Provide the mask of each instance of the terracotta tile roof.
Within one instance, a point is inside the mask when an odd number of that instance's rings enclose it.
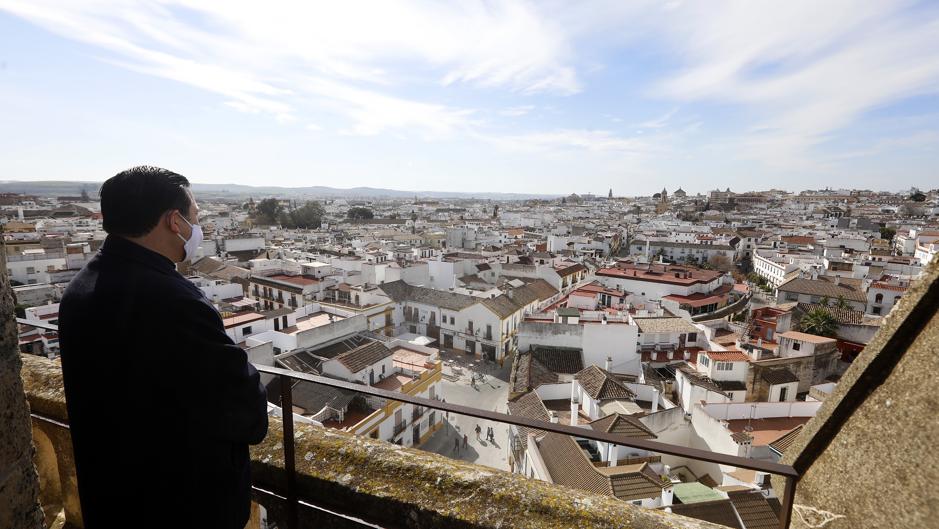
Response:
[[[728,493],[729,500],[733,505],[744,525],[748,529],[774,529],[779,527],[779,521],[776,514],[764,496],[759,491],[747,492],[738,492],[734,491]]]
[[[697,370],[686,362],[681,362],[673,365],[673,366],[685,376],[691,384],[701,387],[709,391],[712,391],[729,397],[720,386],[711,379],[697,371]]]
[[[864,323],[865,319],[865,312],[856,310],[839,308],[820,304],[798,303],[795,310],[804,314],[816,309],[821,309],[830,314],[839,324],[856,325],[860,325]]]
[[[556,272],[559,276],[563,277],[571,275],[581,271],[585,271],[586,267],[579,263],[574,263],[556,270]]]
[[[647,463],[617,467],[594,467],[572,437],[566,435],[547,433],[537,444],[546,468],[553,482],[560,485],[576,488],[590,492],[611,496],[627,501],[659,497],[664,483],[652,472]]]
[[[728,380],[713,381],[723,392],[740,391],[745,391],[747,388],[745,382],[742,381]]]
[[[799,382],[799,378],[788,369],[786,368],[782,368],[778,369],[767,369],[762,371],[761,376],[762,379],[771,385],[783,384],[795,382]]]
[[[558,374],[548,368],[534,357],[530,351],[526,353],[519,353],[516,360],[513,365],[510,377],[510,381],[512,385],[512,391],[516,393],[527,392],[532,390],[543,384],[557,383],[559,380]]]
[[[894,285],[886,283],[880,282],[875,282],[871,284],[871,288],[875,288],[880,289],[896,291],[900,292],[904,292],[909,288],[905,286]]]
[[[334,358],[341,363],[353,373],[357,373],[370,366],[388,357],[392,356],[393,353],[381,341],[372,341],[372,342],[341,354]]]
[[[732,503],[728,499],[684,504],[672,504],[671,509],[672,513],[729,527],[735,529],[744,529],[740,523]]]
[[[775,440],[770,442],[768,446],[775,452],[782,455],[794,441],[802,430],[804,425],[800,424],[788,432],[784,434]]]
[[[820,344],[834,342],[838,341],[836,339],[795,331],[787,331],[778,335],[780,337],[811,343]]]
[[[625,399],[631,399],[635,398],[635,394],[627,387],[608,372],[596,366],[589,366],[575,375],[575,379],[579,382],[581,386],[593,399],[600,400]]]
[[[711,360],[725,362],[744,362],[749,361],[749,357],[745,353],[738,351],[708,351],[703,353],[708,356]]]
[[[588,423],[592,429],[604,432],[618,434],[633,438],[650,439],[654,439],[658,437],[637,418],[617,413],[615,413]]]
[[[840,283],[836,285],[831,278],[823,276],[818,279],[795,278],[779,286],[778,291],[827,297],[833,300],[843,297],[847,300],[866,304],[867,300],[866,294],[861,287],[860,281],[848,278],[841,278]]]
[[[551,418],[546,408],[538,395],[532,391],[507,402],[509,414],[550,423]],[[544,431],[519,426],[517,428],[519,432],[520,441],[523,447],[527,448],[528,433],[533,433],[540,436]]]
[[[535,359],[548,369],[556,373],[575,374],[584,369],[583,362],[583,354],[581,349],[577,348],[558,347],[538,345],[533,347],[531,354]]]
[[[552,433],[547,433],[537,444],[546,468],[551,478],[554,483],[608,496],[613,496],[613,490],[609,479],[599,473],[586,457],[582,450],[570,436]]]
[[[660,497],[665,483],[651,469],[647,462],[635,465],[596,468],[599,473],[608,477],[615,497],[621,500],[628,501]]]

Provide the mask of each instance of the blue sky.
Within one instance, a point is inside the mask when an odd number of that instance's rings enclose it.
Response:
[[[102,0],[86,1],[0,1],[0,180],[101,180],[128,166],[146,163],[168,167],[197,182],[295,186],[382,187],[413,190],[533,192],[638,195],[681,186],[686,190],[851,187],[892,190],[939,187],[939,4],[895,1],[680,2],[642,1],[580,2],[255,2]]]

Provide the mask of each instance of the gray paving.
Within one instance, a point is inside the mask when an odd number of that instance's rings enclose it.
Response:
[[[422,445],[421,449],[439,454],[508,471],[508,425],[450,413],[445,416],[446,424]],[[444,377],[441,383],[441,392],[446,402],[494,411],[505,412],[508,393],[507,381],[510,367],[507,361],[504,368],[492,363],[482,363],[457,352],[441,351],[441,357],[444,362]],[[471,376],[478,373],[483,374],[485,380],[474,387],[470,384]],[[495,430],[495,442],[484,440],[489,426]],[[481,429],[480,439],[476,437],[475,429],[478,424]],[[467,437],[467,447],[463,447],[463,435]],[[454,447],[459,438],[459,448]]]

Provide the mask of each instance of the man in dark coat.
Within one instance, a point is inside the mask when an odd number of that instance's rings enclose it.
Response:
[[[84,525],[88,529],[116,527],[244,528],[250,509],[249,445],[261,442],[267,431],[266,392],[244,351],[226,335],[220,315],[197,287],[178,273],[174,264],[192,257],[201,241],[197,207],[185,177],[155,167],[138,167],[120,173],[104,183],[100,191],[103,226],[108,235],[98,254],[71,280],[59,308],[59,332],[65,390]]]

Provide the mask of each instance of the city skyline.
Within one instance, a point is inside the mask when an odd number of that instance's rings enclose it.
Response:
[[[692,194],[729,186],[732,190],[854,188],[895,191],[934,187],[939,159],[937,119],[939,11],[923,2],[843,2],[705,6],[670,3],[595,4],[578,8],[557,4],[452,7],[414,3],[373,5],[367,18],[354,6],[266,5],[265,10],[178,2],[148,4],[109,2],[83,6],[45,2],[0,2],[0,84],[6,127],[0,127],[0,180],[102,180],[127,167],[143,163],[165,166],[201,183],[473,192],[583,194],[637,196],[680,187]]]

